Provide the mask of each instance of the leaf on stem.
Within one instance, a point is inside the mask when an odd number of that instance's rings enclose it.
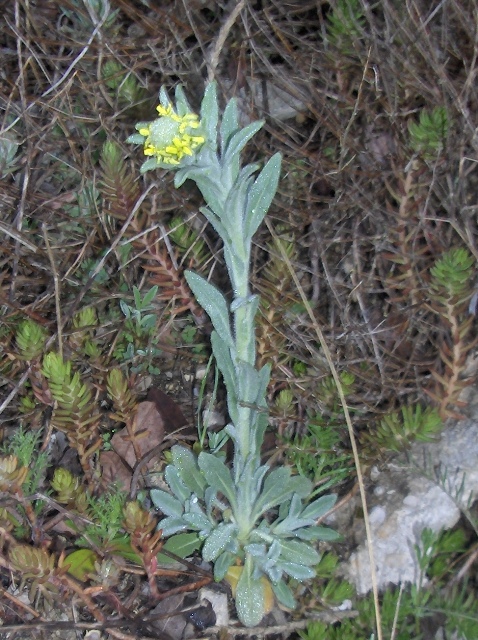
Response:
[[[171,448],[173,463],[177,470],[180,478],[187,487],[201,499],[204,497],[204,493],[207,483],[203,475],[198,466],[196,458],[190,450],[178,445],[176,445]]]
[[[223,167],[227,167],[242,150],[250,139],[262,128],[264,121],[255,121],[237,132],[230,139],[226,147],[224,155],[221,159],[221,163]]]
[[[210,486],[217,492],[225,496],[229,502],[233,510],[237,509],[236,499],[236,495],[230,471],[220,459],[213,455],[205,452],[200,452],[198,459],[198,464]]]
[[[225,155],[226,148],[229,143],[231,136],[236,132],[239,127],[238,117],[237,100],[233,97],[226,105],[222,118],[220,130],[221,144],[221,155]]]
[[[201,105],[200,116],[201,114],[201,124],[205,132],[208,145],[210,145],[215,151],[217,148],[217,126],[219,117],[219,113],[217,97],[217,90],[216,83],[213,82],[207,85]]]
[[[246,238],[251,239],[254,234],[263,220],[270,206],[277,189],[281,167],[281,153],[275,153],[266,164],[256,179],[250,190],[247,206],[247,211],[244,230]]]
[[[217,288],[202,277],[195,273],[190,271],[186,271],[185,275],[187,282],[194,294],[198,302],[208,314],[217,332],[222,339],[229,347],[234,348],[234,343],[230,327],[230,321],[228,307],[225,297]]]
[[[302,497],[305,497],[310,494],[312,487],[311,482],[307,479],[300,476],[290,477],[290,468],[284,467],[280,467],[275,469],[266,477],[262,491],[254,506],[254,518],[258,518],[262,514],[274,507],[289,499],[295,493]]]

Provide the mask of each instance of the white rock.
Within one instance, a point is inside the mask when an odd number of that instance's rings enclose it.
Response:
[[[379,485],[374,491],[373,501],[375,505],[370,512],[374,558],[379,589],[384,589],[388,583],[399,584],[405,582],[416,583],[419,574],[414,545],[419,544],[422,531],[426,526],[436,532],[453,527],[461,516],[459,506],[466,507],[473,495],[478,494],[478,410],[473,418],[446,426],[439,442],[417,445],[412,448],[408,465],[404,457],[403,463],[390,465],[378,478]],[[372,587],[368,548],[365,540],[352,555],[346,570],[347,578],[354,583],[359,593],[367,593]]]

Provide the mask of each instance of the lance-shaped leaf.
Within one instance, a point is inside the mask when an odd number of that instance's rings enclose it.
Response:
[[[233,523],[221,523],[209,535],[203,547],[202,554],[204,560],[208,562],[212,562],[222,553],[230,550],[229,547],[237,535],[237,526]]]
[[[307,479],[300,476],[290,477],[290,468],[284,467],[280,467],[275,469],[266,477],[263,489],[254,506],[253,515],[255,519],[272,508],[291,498],[294,492],[303,497],[309,494],[312,488],[311,482]]]
[[[306,543],[295,540],[282,540],[279,542],[280,550],[280,557],[282,561],[310,566],[317,565],[320,561],[320,555],[313,547]]]
[[[246,256],[246,251],[244,239],[244,222],[247,193],[253,177],[235,181],[228,194],[224,206],[224,213],[222,217],[223,223],[229,231],[232,243],[235,249],[236,253],[242,257]]]
[[[224,226],[217,215],[208,207],[200,207],[200,211],[206,218],[211,225],[218,234],[225,244],[230,243],[229,235]]]
[[[188,102],[182,86],[181,85],[177,85],[175,92],[176,110],[177,114],[181,117],[191,112],[192,110]]]
[[[220,131],[220,148],[221,156],[224,156],[225,150],[233,134],[236,133],[239,128],[237,102],[235,98],[232,98],[227,104],[222,117]],[[223,166],[222,173],[222,178],[224,182],[232,186],[238,177],[240,166],[240,158],[238,154],[227,166]]]
[[[215,151],[217,147],[217,127],[219,114],[216,83],[214,82],[207,85],[202,101],[200,114],[201,118],[201,124],[205,132],[207,140],[207,144],[211,146]]]
[[[279,562],[277,566],[285,573],[299,581],[307,580],[314,577],[316,574],[314,570],[304,565],[300,564],[284,562]]]
[[[280,174],[281,164],[281,155],[278,153],[271,157],[256,179],[250,190],[247,205],[247,210],[245,226],[245,235],[250,240],[263,220],[270,206],[277,189]]]
[[[218,556],[214,563],[214,577],[215,581],[219,581],[223,580],[227,573],[229,568],[233,565],[237,557],[236,555],[228,551],[225,551]]]
[[[212,488],[226,497],[230,504],[232,509],[236,510],[236,495],[230,471],[222,461],[214,455],[204,452],[200,452],[198,459],[198,463],[207,481]]]
[[[227,144],[225,152],[221,159],[222,166],[226,166],[235,159],[233,158],[240,153],[250,139],[262,128],[264,121],[255,121],[240,130],[231,137],[228,144]]]
[[[170,464],[166,467],[165,474],[165,479],[174,495],[178,498],[180,502],[184,503],[191,495],[191,490],[183,483],[175,466]]]
[[[327,527],[315,526],[308,526],[304,528],[299,528],[294,531],[294,535],[299,538],[303,540],[310,541],[327,541],[329,542],[343,539],[341,535],[335,531]]]
[[[248,627],[258,626],[265,614],[266,607],[265,586],[263,581],[259,578],[255,578],[253,574],[253,564],[250,557],[248,557],[237,584],[235,598],[236,610],[239,618],[244,625]]]
[[[274,594],[279,602],[289,609],[294,609],[296,606],[296,602],[290,589],[283,580],[279,580],[277,583],[272,582],[272,587]]]
[[[224,296],[214,285],[210,284],[207,280],[195,273],[190,271],[186,271],[185,275],[187,282],[199,303],[208,314],[211,319],[213,325],[221,339],[230,347],[234,348],[234,342],[231,334],[229,313],[227,302]]]
[[[198,466],[196,458],[190,450],[184,447],[176,445],[171,448],[173,463],[177,470],[180,478],[183,482],[191,491],[199,497],[203,498],[207,483]]]
[[[210,532],[213,526],[205,514],[197,512],[192,514],[191,512],[183,515],[183,520],[188,523],[190,529],[195,530],[199,532],[204,535]]]
[[[335,504],[338,497],[334,494],[322,496],[316,500],[307,505],[303,511],[301,515],[302,518],[316,520],[326,514]]]
[[[232,421],[236,423],[238,415],[238,410],[236,376],[236,372],[232,360],[229,347],[226,344],[219,336],[215,330],[211,335],[211,342],[214,356],[219,370],[222,374],[227,393],[227,401],[229,414]]]
[[[226,105],[222,118],[220,130],[221,144],[221,156],[223,156],[226,148],[233,134],[236,133],[239,127],[238,116],[237,100],[233,97]]]
[[[184,510],[183,504],[167,492],[157,489],[152,489],[150,493],[151,499],[156,508],[160,509],[166,516],[178,517],[182,517]]]
[[[158,523],[157,529],[162,531],[163,537],[168,537],[180,531],[183,531],[188,528],[188,524],[181,518],[171,516],[163,519]]]

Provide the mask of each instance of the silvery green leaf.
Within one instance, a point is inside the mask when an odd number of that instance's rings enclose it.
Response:
[[[265,401],[267,389],[270,381],[271,364],[265,364],[259,371],[258,390],[257,388],[256,402],[260,407],[262,402],[266,405],[266,401]]]
[[[156,169],[162,165],[159,165],[156,158],[149,158],[141,165],[140,169],[140,173],[142,174],[147,172],[147,171]]]
[[[177,85],[175,91],[176,111],[180,117],[192,112],[191,108],[188,102],[183,89],[181,85]]]
[[[264,586],[261,580],[253,577],[253,566],[249,559],[247,559],[236,588],[236,595],[235,599],[236,609],[239,619],[246,627],[258,626],[265,614],[265,599]]]
[[[271,583],[276,583],[281,579],[283,572],[277,565],[278,564],[273,564],[275,565],[270,566],[265,569],[264,569],[270,579]]]
[[[290,609],[295,609],[296,605],[296,602],[290,589],[282,579],[277,582],[272,584],[272,588],[275,595],[277,599],[281,604]]]
[[[322,496],[316,500],[308,504],[302,512],[301,517],[308,519],[316,520],[324,515],[329,512],[336,503],[337,497],[334,493],[330,495]]]
[[[195,494],[202,499],[204,495],[204,491],[207,484],[198,466],[196,456],[188,449],[178,445],[176,445],[171,448],[173,463],[177,470],[180,478],[187,487]]]
[[[232,337],[230,326],[230,320],[227,302],[224,296],[214,285],[210,284],[207,280],[195,273],[188,270],[185,273],[185,277],[188,284],[202,308],[206,311],[211,319],[212,323],[218,334],[227,345],[232,348],[234,347],[234,341]]]
[[[200,207],[199,211],[200,210],[217,233],[224,242],[229,242],[229,236],[225,228],[221,222],[218,216],[208,207]]]
[[[334,541],[341,540],[342,536],[335,531],[327,527],[309,526],[305,528],[300,528],[295,531],[295,535],[299,538],[303,540],[310,541]]]
[[[127,143],[138,144],[143,144],[145,139],[145,137],[138,133],[129,136],[126,140]]]
[[[267,411],[261,411],[260,413],[256,412],[253,420],[252,427],[254,431],[255,435],[255,448],[256,452],[260,452],[264,441],[264,436],[268,426],[269,426],[269,417]]]
[[[262,484],[263,479],[266,474],[270,469],[269,465],[262,465],[253,473],[252,485],[255,487],[257,495],[258,493],[259,495]]]
[[[309,579],[314,577],[316,574],[314,570],[301,564],[292,563],[288,562],[281,562],[277,564],[287,575],[300,581]]]
[[[247,205],[247,212],[245,226],[245,235],[250,240],[263,220],[270,206],[277,189],[281,167],[281,153],[277,153],[271,157],[257,177],[250,190]]]
[[[246,255],[247,248],[244,242],[244,236],[243,232],[244,222],[244,214],[246,202],[246,196],[251,178],[247,181],[237,181],[228,193],[224,206],[224,213],[222,217],[223,224],[228,230],[236,255],[246,260]]]
[[[157,489],[152,489],[150,492],[151,499],[156,508],[160,509],[167,516],[179,517],[183,516],[184,508],[182,503],[167,492]]]
[[[279,543],[281,560],[310,566],[318,564],[320,561],[320,554],[312,547],[306,543],[295,540],[281,540]]]
[[[234,157],[240,153],[250,139],[262,128],[264,121],[256,121],[251,123],[231,136],[224,153],[221,159],[221,163],[223,167],[227,166],[234,158]]]
[[[197,512],[195,513],[190,512],[186,513],[182,516],[184,521],[188,524],[190,529],[198,530],[203,535],[207,534],[212,530],[212,525],[208,518],[202,513]]]
[[[232,360],[229,348],[216,330],[211,333],[211,339],[212,351],[216,360],[217,366],[222,375],[227,393],[227,408],[232,421],[237,423],[238,413],[238,406],[236,394],[236,372]],[[224,430],[225,435],[231,436],[226,426]]]
[[[235,490],[230,471],[222,460],[212,454],[201,452],[198,458],[198,463],[207,481],[212,488],[226,497],[234,511],[236,508],[236,497]]]
[[[229,439],[228,435],[223,428],[221,431],[215,432],[208,431],[208,440],[209,448],[213,453],[218,451],[223,448]]]
[[[233,523],[220,523],[210,534],[205,541],[202,552],[203,559],[208,562],[214,561],[221,553],[229,550],[228,548],[236,535],[237,537],[237,526]]]
[[[224,579],[226,575],[228,570],[232,565],[235,561],[237,556],[233,553],[227,551],[220,554],[217,558],[214,563],[214,578],[216,582],[220,581]]]
[[[228,394],[235,396],[236,385],[235,382],[236,374],[229,348],[225,341],[220,337],[216,331],[211,332],[211,342],[214,356],[216,360],[216,363],[223,377]],[[234,421],[234,417],[231,414],[231,417]]]
[[[289,488],[290,476],[290,469],[287,467],[277,467],[266,476],[262,490],[254,506],[254,513],[256,517],[267,511],[289,497],[292,492]]]
[[[217,502],[217,493],[215,489],[209,486],[205,491],[204,500],[207,515],[210,519],[212,516],[212,512]]]
[[[171,103],[167,91],[164,86],[161,86],[159,94],[159,100],[161,105],[165,108],[167,108]]]
[[[259,376],[257,370],[252,365],[247,362],[238,361],[236,365],[237,372],[236,377],[239,384],[239,397],[240,401],[250,404],[255,403],[257,396],[257,391],[259,384]]]
[[[288,517],[283,520],[277,523],[278,524],[273,523],[272,528],[274,535],[281,536],[286,536],[290,534],[298,535],[297,530],[316,525],[315,522],[310,520],[306,520],[299,517]]]
[[[183,531],[188,528],[188,524],[181,518],[173,517],[168,517],[161,520],[158,524],[157,529],[162,531],[164,537],[168,537],[180,531]]]
[[[253,542],[259,541],[264,541],[268,544],[272,544],[274,541],[274,536],[271,532],[271,530],[269,526],[265,520],[262,520],[259,525],[259,526],[254,529],[253,530],[250,535],[250,540]]]
[[[296,492],[300,496],[304,496],[310,493],[312,485],[309,480],[300,476],[290,477],[290,469],[286,467],[280,467],[275,469],[266,477],[263,489],[254,507],[254,517],[256,518],[263,513],[287,500]]]
[[[291,505],[291,500],[287,500],[282,503],[281,504],[279,508],[278,516],[275,522],[278,523],[284,520],[289,514],[290,509]]]
[[[184,484],[179,476],[178,471],[174,465],[171,464],[166,467],[165,474],[165,479],[171,490],[176,497],[183,503],[191,496],[191,490]]]
[[[278,560],[281,553],[281,545],[278,539],[274,540],[269,549],[267,554],[268,560],[269,561],[275,564],[277,560]]]
[[[294,518],[298,518],[301,513],[303,506],[302,501],[298,494],[293,494],[289,507],[288,512],[289,517]]]
[[[239,127],[238,118],[237,100],[233,97],[227,104],[224,110],[220,127],[221,147],[221,155],[224,155],[225,149],[232,135],[236,132]]]
[[[207,85],[201,105],[201,109],[200,113],[201,117],[201,124],[206,134],[208,144],[212,146],[215,150],[217,147],[217,127],[219,115],[217,96],[216,82],[213,82]]]
[[[228,423],[224,429],[224,430],[237,446],[237,430],[232,423]]]
[[[246,552],[253,556],[261,558],[265,558],[266,556],[266,544],[252,543],[245,546],[244,549]]]

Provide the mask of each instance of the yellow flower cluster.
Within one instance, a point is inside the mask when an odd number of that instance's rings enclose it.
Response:
[[[183,157],[193,155],[193,150],[205,142],[205,138],[201,135],[194,135],[195,130],[199,129],[201,124],[197,115],[190,113],[180,117],[174,110],[171,105],[164,107],[160,104],[157,108],[160,118],[139,129],[139,133],[145,137],[144,146],[144,155],[156,157],[158,164],[178,165]]]

